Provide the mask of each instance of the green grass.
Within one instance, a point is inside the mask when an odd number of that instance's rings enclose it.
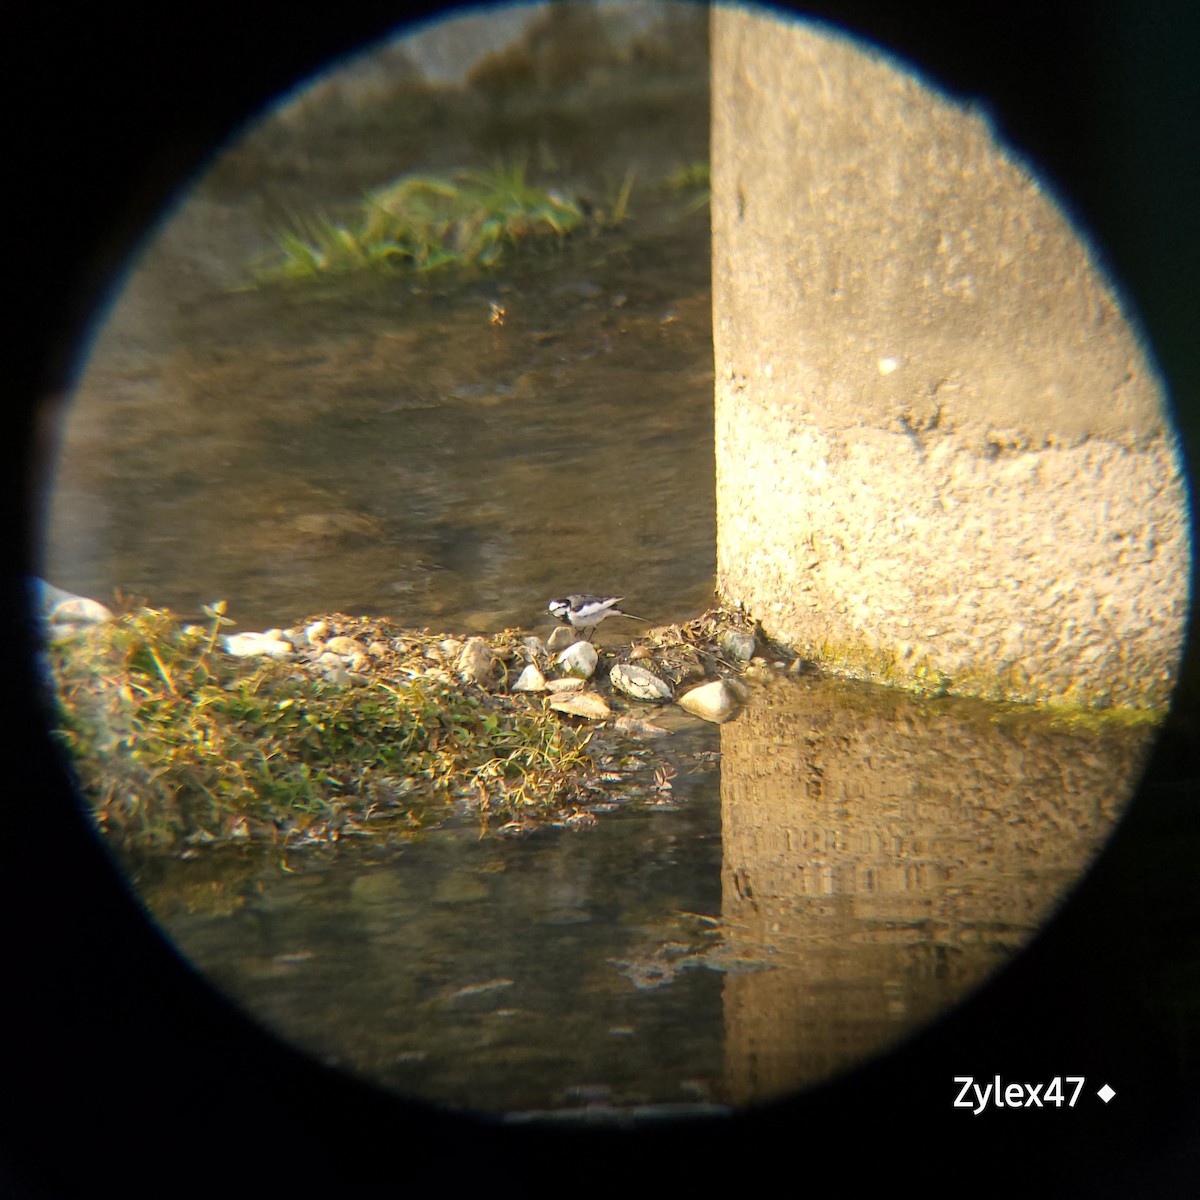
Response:
[[[374,270],[426,273],[449,267],[493,267],[515,252],[540,245],[556,245],[573,234],[619,223],[627,213],[631,176],[606,214],[563,192],[535,187],[526,180],[524,163],[501,163],[482,170],[462,170],[448,177],[410,173],[367,195],[355,220],[343,226],[323,217],[296,217],[276,234],[277,256],[257,272],[260,280],[313,278],[324,274]]]
[[[116,838],[143,847],[174,848],[189,842],[245,837],[336,839],[347,834],[407,834],[444,817],[457,799],[486,816],[520,818],[553,812],[591,769],[585,738],[550,713],[454,680],[427,657],[434,635],[405,635],[405,650],[365,681],[338,686],[287,662],[232,657],[218,645],[224,605],[206,607],[210,626],[185,624],[168,611],[143,608],[49,645],[48,655],[58,699],[58,736],[72,757],[86,800],[99,827]]]
[[[711,200],[711,183],[709,163],[703,159],[678,166],[663,177],[661,185],[664,189],[678,196],[691,197],[682,212],[685,216],[708,206]]]
[[[711,185],[709,165],[707,161],[699,160],[676,167],[665,176],[662,182],[667,189],[679,193],[694,191],[706,191]]]

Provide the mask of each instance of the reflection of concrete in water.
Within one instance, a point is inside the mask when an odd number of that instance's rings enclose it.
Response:
[[[1153,733],[1148,728],[1092,730],[1055,728],[1048,720],[957,700],[920,701],[861,684],[834,680],[780,679],[756,693],[739,720],[722,727],[723,919],[727,927],[727,953],[775,968],[727,974],[724,993],[728,1098],[738,1105],[807,1086],[872,1054],[938,1015],[1003,964],[1053,910],[1108,836],[1136,781]]]

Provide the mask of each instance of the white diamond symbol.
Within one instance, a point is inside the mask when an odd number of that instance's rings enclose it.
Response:
[[[1098,1090],[1097,1095],[1107,1104],[1116,1094],[1114,1089],[1106,1083]]]

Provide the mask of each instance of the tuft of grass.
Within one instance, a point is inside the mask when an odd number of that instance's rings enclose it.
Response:
[[[709,189],[711,185],[709,162],[702,160],[697,160],[674,168],[663,179],[663,186],[672,192],[681,193]]]
[[[676,167],[662,178],[661,185],[665,190],[677,196],[691,196],[683,210],[683,215],[687,216],[708,206],[711,200],[711,183],[709,162],[702,160],[698,160]]]
[[[613,197],[607,217],[601,219],[604,225],[614,227],[619,226],[627,219],[629,211],[629,203],[635,180],[634,172],[630,169],[626,173],[620,186]]]
[[[535,245],[557,242],[583,229],[600,227],[585,202],[555,190],[544,190],[527,182],[524,163],[498,163],[483,170],[462,170],[448,177],[410,173],[366,195],[356,221],[342,226],[322,217],[291,217],[291,226],[276,232],[277,260],[258,273],[263,280],[311,278],[322,274],[377,269],[424,273],[448,267],[493,267],[512,252]],[[629,198],[625,189],[618,209],[623,214]]]
[[[348,834],[407,834],[446,816],[456,799],[487,814],[519,819],[554,811],[592,769],[584,736],[550,714],[451,679],[426,654],[433,638],[407,640],[386,671],[347,685],[334,684],[283,661],[237,658],[220,649],[217,631],[228,621],[220,604],[206,607],[210,625],[185,624],[170,611],[143,608],[54,642],[46,649],[57,696],[59,738],[72,757],[87,803],[99,827],[122,842],[169,849],[191,842],[263,836],[285,842],[335,840]]]

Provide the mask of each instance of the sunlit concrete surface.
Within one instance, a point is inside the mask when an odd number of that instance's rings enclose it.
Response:
[[[719,591],[759,617],[769,633],[833,670],[907,686],[1011,700],[1143,708],[1164,705],[1175,681],[1188,605],[1189,531],[1183,471],[1160,382],[1092,253],[1027,168],[996,142],[985,118],[941,97],[896,64],[822,26],[780,21],[762,11],[724,6],[712,12],[713,259]]]

